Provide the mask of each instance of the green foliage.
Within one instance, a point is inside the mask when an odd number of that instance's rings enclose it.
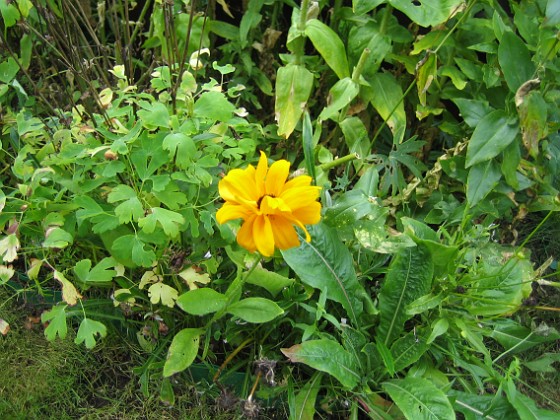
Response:
[[[213,381],[228,399],[223,383],[236,373],[245,377],[235,392],[244,399],[242,416],[255,401],[286,397],[292,419],[368,414],[374,418],[455,418],[455,410],[468,418],[546,418],[552,415],[529,397],[520,379],[521,368],[548,374],[555,370],[554,352],[525,359],[527,353],[558,339],[558,332],[543,322],[527,322],[527,310],[535,305],[536,284],[555,260],[536,270],[526,246],[541,224],[525,238],[517,236],[527,216],[541,218],[559,210],[559,72],[558,9],[553,1],[492,2],[369,0],[346,2],[291,2],[251,0],[235,7],[223,2],[206,17],[187,1],[144,2],[134,25],[124,2],[114,2],[91,12],[101,23],[94,28],[87,17],[72,23],[77,30],[64,39],[69,16],[82,16],[69,1],[49,2],[39,9],[30,1],[0,2],[6,55],[0,56],[1,156],[8,164],[0,174],[0,285],[51,299],[41,317],[49,341],[77,332],[75,342],[91,349],[123,330],[142,350],[142,364],[136,369],[143,394],[148,397],[150,378],[161,378],[160,397],[169,404],[176,402],[173,375],[194,375],[199,360],[209,372],[199,383]],[[298,175],[306,171],[321,189],[322,222],[308,228],[310,241],[299,231],[301,245],[266,258],[247,252],[235,243],[238,223],[216,224],[220,181],[226,172],[256,164],[261,149],[274,159],[288,159]],[[61,81],[61,94],[54,101],[50,79]],[[220,10],[238,21],[221,22]],[[43,51],[35,64],[33,51]],[[39,35],[46,26],[50,37]]]

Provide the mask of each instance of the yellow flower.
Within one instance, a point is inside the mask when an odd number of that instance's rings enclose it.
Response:
[[[237,235],[237,242],[252,253],[257,250],[264,256],[271,256],[276,246],[282,250],[298,246],[300,242],[294,226],[300,227],[305,233],[307,243],[311,239],[305,225],[318,223],[320,219],[321,205],[318,201],[320,187],[311,186],[311,177],[305,175],[299,176],[287,181],[290,163],[285,160],[276,161],[269,168],[266,154],[262,151],[256,170],[251,164],[245,169],[232,169],[219,183],[219,192],[225,203],[216,214],[217,221],[221,224],[227,221],[242,218],[244,221]]]

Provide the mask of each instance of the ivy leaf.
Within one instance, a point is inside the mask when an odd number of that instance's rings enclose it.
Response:
[[[185,223],[185,219],[181,214],[165,209],[159,207],[151,208],[151,213],[147,216],[139,219],[138,224],[145,233],[149,234],[154,232],[158,223],[161,225],[165,234],[171,237],[177,236],[179,232],[179,227]]]
[[[106,283],[111,281],[117,273],[115,270],[110,270],[108,269],[114,267],[118,264],[115,259],[111,257],[106,257],[90,270],[92,263],[90,259],[84,259],[75,264],[74,271],[80,280],[85,283]]]
[[[62,295],[63,299],[68,305],[72,306],[76,304],[78,300],[82,298],[82,296],[77,290],[73,284],[68,280],[65,277],[60,271],[54,270],[54,278],[61,283],[62,287]]]
[[[96,343],[96,336],[105,337],[107,334],[107,330],[106,326],[102,323],[88,318],[84,318],[81,323],[76,336],[74,342],[79,345],[85,341],[85,344],[88,349],[92,349]]]
[[[67,333],[66,312],[67,305],[59,305],[52,307],[51,311],[43,312],[41,315],[41,322],[45,323],[49,322],[49,324],[46,328],[44,333],[49,341],[54,341],[57,334],[62,339],[66,338]]]
[[[160,302],[164,305],[173,308],[178,297],[178,291],[170,286],[160,282],[151,285],[148,290],[148,294],[150,298],[151,304],[156,304]]]

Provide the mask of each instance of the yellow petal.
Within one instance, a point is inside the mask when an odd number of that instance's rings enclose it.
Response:
[[[273,163],[270,168],[266,177],[265,186],[266,194],[272,195],[275,197],[277,197],[282,193],[284,185],[288,176],[289,172],[290,163],[285,160],[280,160]]]
[[[300,244],[299,238],[295,229],[291,221],[288,220],[281,216],[274,216],[274,218],[271,218],[271,223],[275,242],[278,248],[284,250],[301,245]]]
[[[294,178],[288,181],[284,186],[283,191],[287,191],[288,189],[311,185],[312,179],[310,176],[305,175],[301,175]]]
[[[240,202],[242,198],[245,201],[256,201],[261,195],[257,195],[254,175],[255,173],[255,169],[251,164],[245,169],[233,169],[220,181],[218,185],[220,195],[225,201]]]
[[[282,199],[270,197],[271,196],[264,196],[260,204],[260,209],[263,214],[267,215],[276,214],[282,212],[290,212],[291,210]]]
[[[255,215],[247,219],[243,224],[239,230],[237,236],[237,241],[242,247],[246,249],[250,252],[256,251],[256,246],[253,235],[254,223],[257,216]]]
[[[265,153],[261,151],[260,154],[260,158],[257,167],[255,175],[256,191],[255,191],[260,198],[265,194],[265,179],[267,175],[268,169],[268,163],[267,158]]]
[[[274,246],[275,246],[273,233],[270,220],[268,216],[258,216],[255,220],[253,227],[253,236],[257,250],[264,256],[272,256],[274,252]]]
[[[316,201],[306,206],[299,208],[292,212],[292,217],[300,222],[305,225],[310,225],[315,224],[319,222],[321,217],[321,204]]]
[[[232,204],[227,202],[216,212],[216,219],[220,225],[227,221],[241,218],[246,220],[252,213],[247,207],[236,204]]]
[[[310,186],[303,186],[301,187],[288,189],[283,192],[280,197],[292,211],[299,208],[309,205],[314,202],[319,196],[320,187]]]

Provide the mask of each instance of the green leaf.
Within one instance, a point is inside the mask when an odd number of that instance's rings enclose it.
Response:
[[[116,216],[120,224],[126,224],[131,222],[132,220],[137,221],[144,215],[144,209],[139,199],[135,196],[118,205],[114,210]]]
[[[560,3],[555,0],[548,0],[545,13],[546,19],[544,23],[543,22],[544,26],[555,26],[560,24]]]
[[[500,344],[508,353],[515,354],[520,353],[544,343],[556,341],[560,339],[560,334],[553,328],[549,328],[545,326],[539,327],[533,330],[522,326],[513,320],[507,319],[503,319],[494,323],[490,336]]]
[[[391,38],[387,35],[380,32],[380,26],[378,22],[369,22],[364,25],[352,25],[349,32],[347,45],[348,55],[351,63],[358,63],[363,51],[367,48],[370,52],[365,61],[361,75],[367,82],[376,75],[384,59],[391,51],[392,47],[391,42]]]
[[[385,2],[385,0],[352,0],[352,6],[353,12],[357,15],[361,15],[369,12],[374,9],[379,5]]]
[[[200,336],[203,333],[203,329],[185,328],[177,333],[174,337],[170,346],[163,369],[163,376],[168,377],[184,370],[192,364],[198,352]]]
[[[448,20],[462,3],[462,0],[423,0],[420,2],[412,2],[408,0],[388,0],[389,4],[406,14],[410,19],[419,25],[425,27],[438,25]]]
[[[534,159],[537,159],[539,154],[539,141],[547,135],[548,129],[547,116],[548,110],[548,106],[541,92],[537,91],[532,91],[524,96],[516,95],[516,103],[518,100],[518,110],[522,134],[523,145]]]
[[[318,393],[320,389],[322,374],[318,371],[301,389],[295,397],[295,409],[294,407],[295,414],[291,420],[315,420],[315,405]]]
[[[59,305],[52,307],[51,311],[43,312],[41,315],[41,323],[49,323],[45,330],[45,335],[49,341],[54,341],[57,334],[62,339],[66,338],[67,333],[66,312],[67,305]]]
[[[495,157],[507,147],[510,143],[514,141],[519,131],[517,120],[513,124],[505,112],[501,110],[495,110],[483,118],[476,127],[470,140],[467,147],[466,162],[466,168],[474,165],[478,163],[489,161]]]
[[[126,261],[131,259],[137,265],[145,267],[151,267],[156,260],[156,255],[151,249],[147,251],[144,249],[145,243],[135,235],[123,235],[114,241],[111,249],[116,257]]]
[[[235,106],[227,100],[223,93],[214,91],[209,91],[202,94],[195,103],[194,108],[194,115],[198,117],[205,118],[215,121],[219,121],[226,122],[232,118],[235,110]]]
[[[534,360],[527,362],[523,363],[527,368],[534,372],[540,372],[553,373],[557,371],[552,365],[556,363],[560,362],[560,353],[544,353],[538,358]]]
[[[73,237],[70,233],[59,227],[56,227],[51,230],[47,230],[47,235],[45,240],[42,244],[43,247],[50,248],[57,248],[61,249],[66,247],[73,242]]]
[[[346,53],[343,42],[335,32],[328,26],[316,19],[311,19],[306,22],[305,35],[308,36],[316,49],[323,58],[327,64],[337,75],[341,79],[349,77],[350,75]]]
[[[501,177],[501,173],[498,165],[493,159],[485,162],[479,163],[470,168],[467,179],[466,192],[467,200],[471,208],[477,204],[491,192],[498,183]]]
[[[428,90],[432,83],[437,77],[437,57],[434,53],[429,53],[426,60],[423,63],[417,70],[417,87],[420,104],[425,107],[427,105],[426,100],[426,95]]]
[[[268,322],[283,314],[285,311],[274,302],[268,299],[257,297],[249,298],[243,299],[234,303],[227,307],[227,312],[248,322],[255,323],[263,323]]]
[[[276,88],[275,117],[278,124],[278,135],[288,138],[295,128],[301,117],[304,109],[306,105],[313,86],[313,74],[304,67],[299,65],[288,64],[287,66],[278,69],[276,81]]]
[[[470,99],[462,98],[455,97],[450,99],[458,106],[461,116],[467,125],[472,128],[476,128],[481,120],[489,114],[493,110],[487,101]]]
[[[177,301],[177,305],[184,311],[190,314],[200,316],[220,311],[226,306],[227,300],[226,296],[210,288],[201,288],[199,289],[194,289],[180,295]]]
[[[74,268],[74,272],[82,282],[91,284],[111,282],[117,273],[114,269],[109,269],[116,266],[117,264],[116,260],[111,257],[106,257],[101,260],[94,268],[90,270],[92,263],[90,259],[83,259],[77,263]]]
[[[372,105],[387,124],[393,134],[393,144],[400,144],[404,138],[406,126],[406,114],[404,108],[403,95],[402,88],[393,75],[389,73],[377,73],[369,81],[372,88],[366,89],[371,91],[367,96]]]
[[[129,185],[119,184],[111,190],[107,197],[107,201],[110,203],[113,203],[126,200],[137,197],[135,190],[130,187]]]
[[[146,101],[139,101],[139,104],[142,109],[137,111],[138,118],[142,121],[144,127],[148,129],[154,129],[160,127],[169,127],[170,116],[167,107],[163,103],[159,102],[150,103]]]
[[[393,355],[387,346],[383,342],[378,340],[376,343],[376,348],[378,353],[381,357],[382,361],[386,368],[389,376],[394,376],[395,372],[395,364],[394,360]]]
[[[485,418],[506,419],[518,419],[517,413],[504,396],[496,395],[480,395],[470,392],[463,392],[450,389],[447,394],[453,402],[455,410],[463,414],[466,420],[478,420],[483,419],[482,412]]]
[[[344,135],[345,141],[350,152],[358,154],[361,158],[367,157],[370,153],[370,139],[366,127],[360,118],[356,117],[350,117],[344,119],[339,125]],[[368,191],[364,191],[366,194],[372,190],[370,188]],[[362,165],[361,161],[358,165]],[[363,177],[363,174],[360,179]]]
[[[153,304],[158,304],[161,300],[161,304],[169,307],[173,308],[178,297],[178,291],[172,287],[163,283],[159,282],[151,285],[148,290],[148,294],[150,298],[150,302]]]
[[[157,224],[161,225],[165,234],[171,237],[175,237],[179,234],[180,228],[185,223],[185,219],[181,214],[165,209],[158,207],[153,207],[148,215],[139,219],[138,224],[144,232],[149,234],[155,231]]]
[[[394,366],[394,372],[402,372],[407,367],[418,361],[422,356],[430,347],[426,340],[425,331],[418,328],[416,331],[412,331],[395,341],[391,347],[390,352],[392,355]]]
[[[196,145],[191,137],[181,133],[172,133],[165,137],[162,144],[163,149],[169,151],[169,158],[174,159],[178,167],[182,169],[187,169],[192,163],[197,151]]]
[[[20,14],[17,8],[14,4],[9,4],[7,0],[0,0],[0,12],[2,16],[5,26],[5,30],[10,27],[15,25],[20,18]]]
[[[12,57],[8,57],[5,61],[0,62],[0,82],[7,84],[11,82],[19,71],[19,67],[16,62]]]
[[[251,272],[250,276],[245,279],[246,282],[252,284],[262,287],[268,291],[274,298],[285,288],[289,286],[294,283],[294,280],[272,271],[267,270],[263,268],[257,267]]]
[[[548,410],[538,408],[534,400],[515,389],[515,386],[512,381],[511,386],[503,386],[508,400],[516,410],[520,418],[524,420],[558,420],[558,414]]]
[[[516,35],[511,31],[506,31],[503,35],[498,48],[498,60],[508,86],[511,92],[516,93],[523,83],[533,78],[535,70],[535,66],[532,62],[530,53],[525,43]]]
[[[335,83],[329,91],[329,97],[330,101],[328,106],[324,108],[319,117],[319,119],[324,120],[338,116],[339,111],[348,106],[358,94],[360,89],[358,84],[350,78],[344,78]]]
[[[289,266],[293,269],[303,282],[326,293],[328,299],[341,303],[355,326],[358,326],[358,317],[363,311],[363,304],[361,298],[367,293],[358,281],[354,268],[351,253],[338,237],[336,231],[323,224],[323,222],[308,228],[312,239],[310,243],[303,241],[300,247],[282,251],[282,255]]]
[[[84,318],[81,322],[74,342],[79,345],[85,341],[85,344],[88,349],[92,349],[96,343],[96,336],[105,337],[107,334],[107,330],[106,326],[102,323],[88,318]]]
[[[383,389],[387,392],[398,407],[408,419],[437,419],[446,420],[455,418],[455,414],[450,402],[443,392],[428,380],[421,378],[408,377],[404,379],[396,379],[384,382],[382,384]]]
[[[362,375],[359,364],[354,357],[338,343],[332,340],[324,339],[312,340],[297,344],[289,348],[282,348],[280,351],[294,363],[303,363],[317,370],[328,373],[334,377],[347,389],[351,389],[357,386],[361,379]]]
[[[390,265],[379,295],[380,321],[376,336],[388,346],[399,336],[403,329],[404,323],[409,317],[406,312],[407,305],[429,292],[431,287],[434,267],[430,253],[424,245],[418,245],[417,247],[404,249],[397,254]]]

